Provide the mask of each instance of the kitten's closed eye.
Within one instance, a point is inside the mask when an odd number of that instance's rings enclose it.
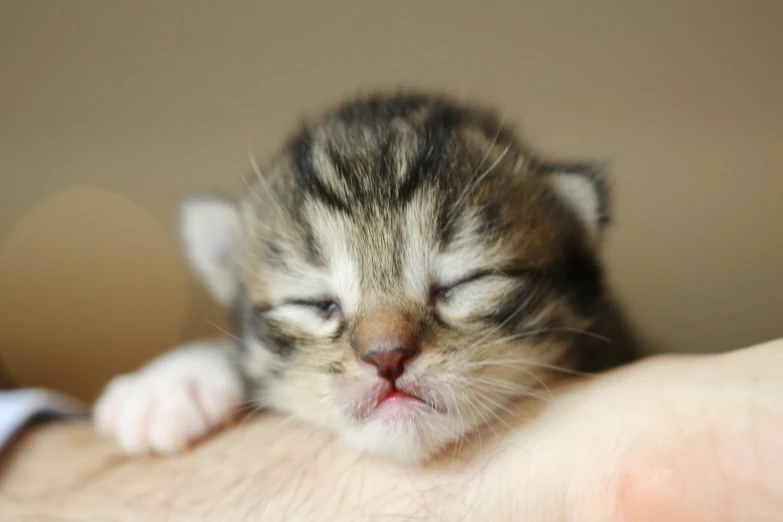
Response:
[[[287,304],[307,308],[315,311],[323,318],[327,320],[338,316],[342,314],[342,309],[337,299],[326,297],[327,298],[311,299],[292,299],[287,301]]]
[[[440,323],[454,325],[461,322],[483,317],[493,312],[511,293],[530,286],[530,275],[534,272],[527,270],[509,270],[487,269],[473,272],[456,280],[447,286],[434,287],[431,293],[431,305]]]
[[[498,275],[497,272],[490,270],[482,270],[473,272],[450,283],[444,284],[434,284],[430,292],[432,301],[446,301],[453,295],[455,290],[466,285],[494,275]]]
[[[254,314],[262,321],[273,321],[279,324],[292,324],[301,329],[302,333],[318,337],[329,337],[333,336],[345,319],[344,312],[338,300],[331,297],[313,297],[311,298],[289,298],[275,305],[259,306],[254,307]]]

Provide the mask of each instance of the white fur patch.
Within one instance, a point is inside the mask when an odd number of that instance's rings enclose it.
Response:
[[[223,306],[228,306],[235,297],[241,244],[241,224],[238,210],[231,201],[205,197],[189,199],[182,203],[180,221],[180,231],[184,245],[185,254],[197,275],[216,300]]]
[[[333,212],[320,203],[311,201],[307,204],[306,211],[308,215],[308,221],[312,224],[314,237],[325,253],[327,269],[324,274],[328,281],[333,295],[339,298],[343,311],[348,314],[352,313],[358,308],[361,295],[359,266],[352,245],[351,236],[355,234],[352,222],[340,215]]]
[[[334,251],[332,255],[332,260],[330,264],[330,272],[332,284],[335,291],[335,295],[339,298],[342,307],[345,313],[350,314],[354,313],[358,308],[361,296],[359,268],[356,261],[347,248],[341,248]]]
[[[591,234],[597,233],[600,225],[601,211],[600,198],[594,182],[583,175],[567,173],[557,173],[551,175],[551,183],[556,191],[575,213],[588,229]]]
[[[301,260],[289,257],[284,271],[276,272],[273,278],[269,278],[267,294],[271,302],[278,303],[288,299],[317,299],[333,294],[333,287],[325,270],[314,267]]]
[[[404,272],[404,278],[408,291],[414,299],[426,299],[431,282],[433,265],[433,260],[436,256],[435,245],[435,226],[431,216],[436,215],[435,203],[433,199],[427,197],[423,192],[419,192],[407,207],[405,213],[403,262]]]

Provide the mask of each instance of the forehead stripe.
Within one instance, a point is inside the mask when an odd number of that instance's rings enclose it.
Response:
[[[296,138],[292,144],[292,156],[295,168],[294,172],[300,187],[332,208],[347,214],[351,214],[351,206],[323,183],[313,163],[313,138],[309,131],[303,130]]]

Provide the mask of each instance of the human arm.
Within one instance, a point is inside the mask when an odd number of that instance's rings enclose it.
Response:
[[[748,521],[779,520],[783,511],[783,408],[783,339],[723,355],[655,357],[595,378],[575,380],[553,390],[553,401],[519,404],[500,422],[465,444],[460,458],[448,453],[427,467],[409,468],[359,455],[324,433],[268,413],[243,422],[183,454],[168,458],[128,459],[108,440],[96,439],[87,423],[42,426],[22,439],[0,474],[0,514],[48,516],[61,521],[112,520],[381,520],[385,518],[428,520],[602,521]]]

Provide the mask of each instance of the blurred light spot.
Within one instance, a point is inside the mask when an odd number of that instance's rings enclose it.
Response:
[[[46,386],[67,392],[91,401],[111,376],[128,371],[180,342],[187,312],[187,273],[181,259],[178,246],[166,229],[144,210],[126,198],[98,188],[80,187],[59,193],[29,211],[12,230],[0,250],[0,353],[11,375],[23,386]]]

